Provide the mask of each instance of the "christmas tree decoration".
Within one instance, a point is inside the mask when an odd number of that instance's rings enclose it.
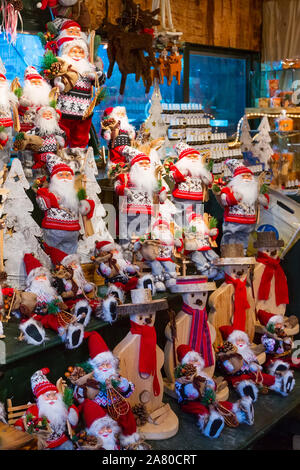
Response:
[[[23,257],[26,252],[33,252],[40,261],[45,267],[50,268],[51,264],[50,258],[46,255],[40,245],[38,238],[42,238],[43,234],[41,229],[32,217],[33,205],[25,192],[30,186],[25,176],[20,160],[16,157],[12,162],[11,167],[3,187],[9,192],[1,208],[1,216],[5,218],[4,243],[5,268],[8,278],[8,283],[13,287],[20,288],[24,288],[26,284],[26,274],[23,263]]]
[[[250,130],[249,122],[247,118],[247,115],[244,115],[243,118],[241,129],[241,133],[240,137],[241,147],[242,152],[253,152],[253,143],[251,135]]]
[[[178,430],[178,419],[169,406],[164,404],[162,400],[163,394],[163,381],[161,373],[164,357],[163,352],[158,346],[156,340],[156,333],[154,325],[157,310],[162,310],[167,307],[167,302],[165,299],[152,301],[151,290],[141,288],[136,290],[131,291],[132,304],[124,304],[117,307],[118,315],[128,315],[130,319],[130,331],[127,335],[114,349],[114,355],[120,360],[120,372],[136,385],[132,394],[129,398],[129,403],[133,406],[144,404],[149,417],[147,423],[140,427],[141,433],[148,439],[160,440],[169,438],[175,435]]]
[[[46,375],[50,372],[48,368],[44,368],[35,372],[31,378],[31,385],[32,391],[36,398],[36,403],[29,407],[24,416],[18,419],[14,424],[16,428],[25,431],[30,425],[35,423],[35,418],[44,418],[50,426],[50,434],[47,438],[45,448],[49,450],[73,450],[74,446],[72,442],[72,436],[68,435],[68,429],[77,426],[79,415],[78,408],[74,405],[67,407],[63,400],[63,395],[59,392],[58,388],[47,379]],[[25,422],[27,425],[25,428]]]
[[[269,166],[270,159],[274,152],[270,144],[271,140],[270,134],[269,134],[271,130],[267,116],[264,116],[258,128],[258,132],[253,139],[255,142],[253,153],[264,165],[264,169],[268,169],[270,165]]]
[[[249,425],[254,425],[254,410],[251,396],[245,396],[235,403],[227,401],[220,401],[216,399],[216,384],[213,378],[208,375],[204,372],[204,361],[201,355],[185,344],[182,344],[177,347],[177,353],[179,365],[176,369],[176,377],[175,388],[179,404],[184,412],[196,415],[197,419],[197,424],[200,430],[206,437],[213,438],[218,438],[222,431],[225,424],[231,427],[236,427],[241,423],[245,423]]]

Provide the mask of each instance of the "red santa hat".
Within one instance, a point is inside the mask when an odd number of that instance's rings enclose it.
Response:
[[[284,319],[283,316],[279,315],[277,315],[261,310],[259,310],[257,314],[259,321],[261,324],[267,327],[271,325],[272,324],[280,323],[282,324],[284,323]]]
[[[56,174],[59,172],[66,171],[70,172],[74,177],[74,173],[73,171],[69,166],[64,163],[55,163],[53,167],[51,169],[50,178],[51,178]],[[50,168],[49,169],[50,171]]]
[[[69,255],[63,251],[55,247],[50,246],[44,242],[44,249],[46,253],[50,256],[52,263],[56,266],[62,264],[62,265],[67,267],[69,265],[73,262],[80,264],[80,259],[79,255],[75,254],[69,254]]]
[[[46,376],[49,372],[49,368],[44,368],[42,369],[37,371],[32,375],[31,380],[31,385],[32,391],[36,397],[37,398],[41,395],[47,392],[52,391],[59,393],[57,387],[48,380]]]
[[[80,29],[81,32],[81,26],[75,21],[71,19],[66,19],[68,20],[63,21],[61,25],[60,30],[61,31],[68,29],[72,27],[76,27]]]
[[[118,363],[118,360],[111,352],[103,339],[98,332],[94,331],[85,333],[85,338],[88,338],[88,345],[90,358],[90,362],[94,367],[103,364],[101,363],[109,362],[115,365]]]
[[[202,221],[203,221],[203,216],[200,214],[194,213],[196,212],[191,212],[188,216],[188,222],[191,223],[194,221],[195,223],[197,220]]]
[[[111,241],[107,240],[103,240],[101,241],[96,241],[95,244],[95,249],[100,252],[101,251],[109,251],[115,248],[115,243]]]
[[[169,230],[170,228],[170,226],[168,222],[162,219],[157,219],[159,220],[156,220],[152,227],[153,230],[156,227],[158,227],[162,225],[166,226]]]
[[[105,426],[109,426],[113,429],[119,429],[117,422],[110,417],[106,412],[104,408],[99,405],[94,401],[86,398],[82,406],[82,410],[88,434],[92,434],[95,435],[100,428]]]
[[[43,77],[37,72],[36,68],[32,66],[28,66],[25,70],[24,75],[24,80],[34,80],[32,79],[38,80],[36,79],[42,80],[44,81]]]
[[[185,143],[184,142],[180,142],[175,146],[175,150],[179,158],[180,159],[181,159],[190,155],[195,154],[201,155],[201,153],[197,150],[191,147]]]
[[[45,275],[50,276],[49,272],[32,253],[26,253],[23,259],[26,271],[27,277],[27,285],[30,285],[33,280],[34,277],[38,275]]]
[[[205,365],[205,363],[201,355],[197,352],[192,349],[189,345],[184,344],[177,346],[177,353],[178,361],[182,364],[186,364],[192,361],[197,360],[201,365],[203,369]]]
[[[127,161],[130,162],[131,167],[136,163],[141,161],[145,161],[150,162],[150,158],[139,150],[133,147],[127,145],[123,147],[121,152],[123,156],[125,156]]]
[[[109,107],[105,109],[102,116],[102,119],[108,119],[112,114],[114,109],[113,107]]]
[[[243,174],[249,174],[253,175],[253,173],[250,168],[247,167],[242,164],[240,160],[234,159],[227,159],[225,162],[226,165],[232,173],[233,177]]]

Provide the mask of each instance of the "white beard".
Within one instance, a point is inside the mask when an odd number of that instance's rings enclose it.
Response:
[[[50,120],[37,115],[35,119],[35,124],[40,130],[41,134],[49,135],[54,134],[61,134],[61,130],[58,125],[56,118],[54,117]]]
[[[96,380],[100,383],[105,383],[105,380],[109,378],[113,375],[118,375],[116,369],[113,367],[106,371],[99,370],[98,367],[94,367],[94,375],[93,373],[95,380]]]
[[[154,170],[153,166],[147,167],[142,167],[136,162],[131,169],[129,174],[131,182],[132,182],[136,189],[147,192],[148,194],[152,195],[155,190],[157,186],[157,181],[155,177]]]
[[[51,429],[59,434],[61,434],[65,431],[68,412],[66,408],[61,395],[59,395],[55,403],[51,405],[46,401],[42,395],[37,399],[37,404],[39,411],[39,416],[41,417],[45,416],[50,422]]]
[[[23,93],[24,97],[25,97],[34,105],[38,106],[45,105],[49,106],[49,94],[51,91],[51,86],[46,82],[44,80],[42,86],[39,86],[32,84],[30,80],[25,80],[24,84]]]
[[[55,289],[51,286],[49,279],[44,280],[33,280],[29,287],[25,290],[34,293],[37,295],[37,300],[40,302],[50,302],[56,298],[57,296]]]
[[[93,64],[91,64],[88,60],[84,58],[78,61],[74,60],[66,54],[62,54],[61,58],[73,67],[79,74],[83,75],[87,73],[95,72],[95,68]]]
[[[242,178],[242,175],[238,175],[233,177],[231,181],[228,183],[228,187],[235,193],[235,197],[242,198],[240,202],[246,205],[250,206],[256,203],[258,196],[258,182],[254,179],[251,181],[247,181]]]
[[[204,166],[202,162],[202,157],[196,158],[198,159],[193,159],[188,157],[184,157],[178,161],[175,166],[179,169],[179,171],[190,174],[193,177],[204,177],[210,180],[211,176],[209,172]]]
[[[49,187],[49,191],[54,193],[55,195],[59,197],[59,207],[66,208],[70,210],[74,213],[78,213],[79,203],[74,185],[74,178],[71,180],[60,180],[56,178],[55,174],[51,179]]]
[[[163,230],[163,231],[156,228],[153,230],[152,231],[152,238],[159,240],[163,243],[169,246],[174,244],[174,239],[172,234],[170,230]]]
[[[0,111],[9,112],[10,112],[11,104],[17,102],[17,97],[13,94],[10,91],[10,85],[8,81],[4,81],[6,82],[1,82],[0,89]]]
[[[116,440],[114,432],[113,432],[104,438],[102,435],[99,435],[102,441],[102,447],[106,450],[115,450]]]
[[[256,362],[256,356],[248,345],[243,345],[242,347],[238,347],[235,343],[235,345],[237,348],[237,352],[242,356],[245,361],[245,362],[250,363],[254,361]]]

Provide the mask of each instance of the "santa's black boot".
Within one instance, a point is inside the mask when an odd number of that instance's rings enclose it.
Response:
[[[139,279],[137,284],[137,288],[150,289],[151,291],[152,296],[154,296],[156,292],[155,281],[154,283],[154,278],[152,275],[148,274],[146,274]]]
[[[241,397],[249,396],[252,400],[254,403],[257,399],[258,395],[258,390],[255,384],[250,380],[242,380],[236,387],[237,392],[238,392]]]
[[[35,345],[38,346],[44,343],[45,339],[46,339],[45,332],[45,331],[42,325],[38,322],[32,318],[22,323],[19,327],[24,336],[24,340],[29,344]]]
[[[112,295],[111,295],[105,299],[102,304],[102,310],[98,317],[102,319],[102,320],[111,323],[117,320],[117,310],[118,300]]]
[[[76,324],[70,324],[66,330],[65,329],[62,335],[61,335],[67,349],[74,349],[80,346],[83,340],[84,336],[84,327],[83,325],[79,323],[74,323]]]
[[[84,327],[87,326],[91,318],[91,314],[92,310],[87,300],[79,300],[75,305],[74,310],[74,314],[76,317],[76,321],[84,326]]]

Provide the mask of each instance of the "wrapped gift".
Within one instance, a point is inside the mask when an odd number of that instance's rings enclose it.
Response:
[[[268,81],[268,85],[269,95],[270,97],[274,97],[279,89],[279,80],[277,79],[271,79],[269,80]]]

